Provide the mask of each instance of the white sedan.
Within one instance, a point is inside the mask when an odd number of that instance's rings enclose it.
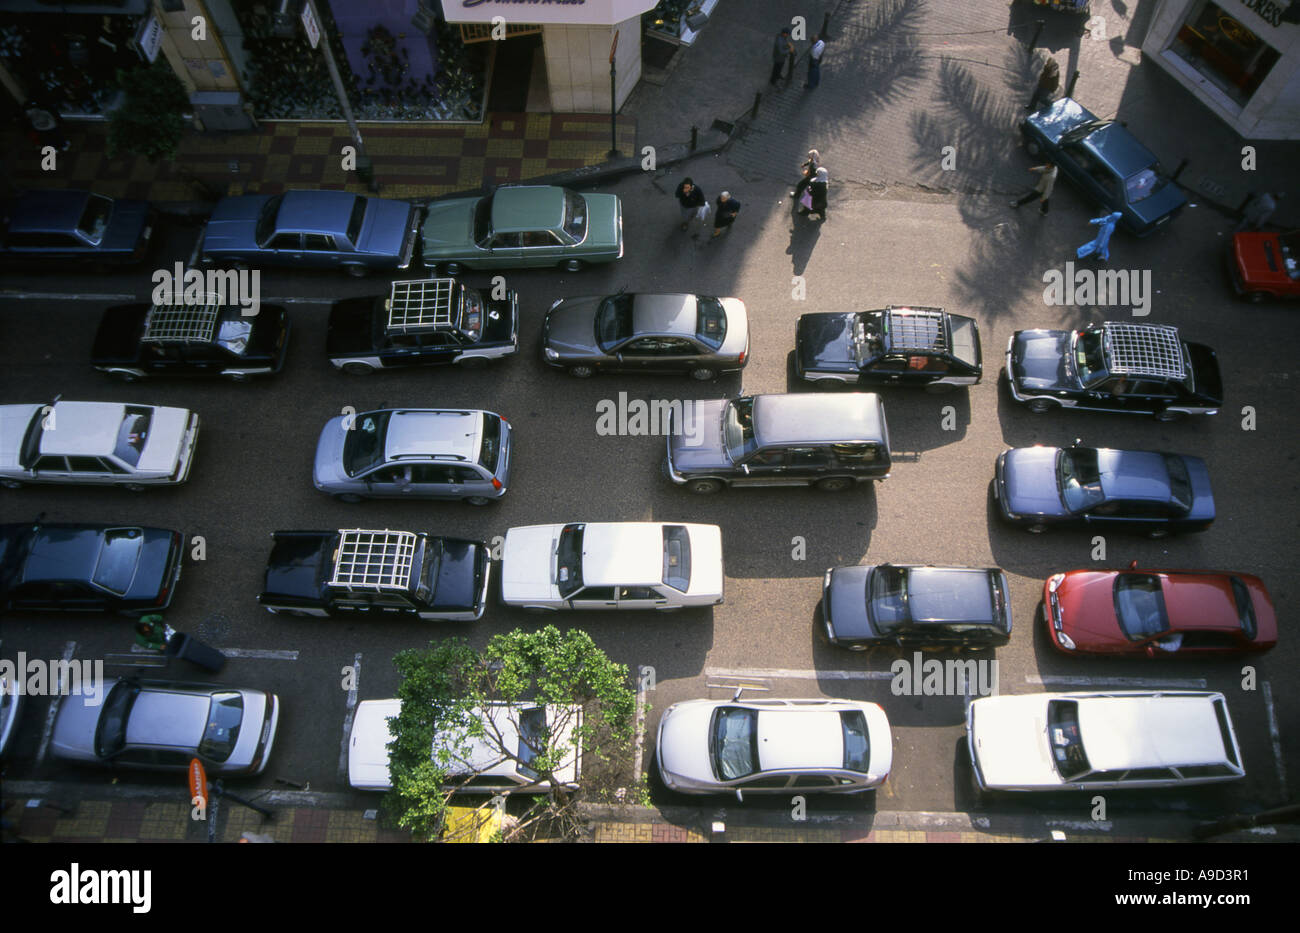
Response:
[[[115,485],[138,491],[150,486],[175,485],[188,479],[199,428],[199,415],[182,408],[99,402],[56,401],[53,405],[19,404],[0,406],[0,485],[13,489],[32,483]]]
[[[628,522],[624,523],[574,523],[515,527],[507,531],[502,554],[502,599],[506,604],[541,610],[576,609],[674,609],[722,604],[724,576],[720,527],[714,525]]]
[[[667,788],[685,794],[734,793],[742,802],[744,794],[852,793],[874,789],[887,779],[892,763],[892,737],[886,713],[876,703],[831,699],[769,699],[741,701],[738,693],[731,701],[695,700],[673,704],[662,714],[657,737],[658,770]]]

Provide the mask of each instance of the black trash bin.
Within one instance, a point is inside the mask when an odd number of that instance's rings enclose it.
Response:
[[[176,632],[168,639],[165,650],[167,654],[190,662],[213,673],[221,671],[226,662],[225,656],[218,650],[184,633]]]

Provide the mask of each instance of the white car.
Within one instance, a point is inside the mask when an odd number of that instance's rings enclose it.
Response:
[[[740,700],[738,695],[730,701],[696,700],[676,703],[666,709],[660,721],[657,740],[658,769],[666,787],[683,794],[709,794],[733,792],[740,801],[745,793],[777,794],[800,793],[851,793],[875,789],[887,779],[892,763],[892,737],[885,711],[876,703],[831,699],[784,699]]]
[[[966,729],[975,775],[981,790],[1001,791],[1102,790],[1128,788],[1159,788],[1234,780],[1244,777],[1241,755],[1223,694],[1188,691],[1118,691],[1105,693],[1049,693],[1015,696],[992,696],[974,700],[967,709]]]
[[[99,402],[57,401],[52,405],[29,404],[0,406],[0,485],[15,489],[31,483],[118,485],[137,492],[151,486],[175,485],[188,480],[199,429],[199,415],[183,408]]]
[[[539,781],[540,775],[527,765],[537,755],[537,746],[546,744],[545,733],[548,728],[560,730],[549,742],[552,747],[568,746],[573,752],[553,774],[562,788],[576,789],[581,775],[581,757],[577,746],[570,744],[573,731],[581,725],[580,706],[522,706],[499,703],[490,705],[484,731],[489,735],[497,734],[501,740],[460,736],[435,742],[434,747],[448,749],[457,759],[447,768],[459,792],[488,794],[545,793],[553,784]],[[357,706],[348,746],[349,785],[358,790],[389,791],[390,787],[388,742],[392,741],[388,720],[400,713],[401,699],[365,700]],[[514,748],[517,759],[502,754],[502,748]],[[461,758],[460,750],[467,749],[468,753]],[[472,711],[482,717],[481,709]]]
[[[720,527],[714,525],[627,522],[623,523],[573,523],[516,527],[508,530],[502,553],[502,598],[505,603],[532,609],[657,609],[662,611],[722,604],[724,577]]]

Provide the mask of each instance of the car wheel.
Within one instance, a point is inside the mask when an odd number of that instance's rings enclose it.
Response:
[[[467,497],[462,501],[473,506],[484,506],[490,504],[492,500],[486,497],[480,496],[473,496]]]
[[[361,278],[367,276],[369,270],[364,265],[356,264],[348,264],[343,267],[348,273],[348,274],[354,277]]]
[[[1030,412],[1037,414],[1042,414],[1052,410],[1058,406],[1053,402],[1047,399],[1037,398],[1031,400],[1027,403],[1027,407]]]
[[[236,383],[244,383],[250,380],[249,374],[242,372],[233,372],[226,375],[229,380]]]
[[[846,490],[852,485],[852,481],[848,478],[844,477],[831,477],[820,480],[815,484],[817,489],[827,492],[838,492]]]
[[[138,382],[141,377],[139,373],[125,370],[117,370],[110,373],[111,376],[121,382],[128,383]]]
[[[1028,155],[1035,157],[1042,155],[1042,149],[1040,143],[1036,140],[1026,135],[1025,138],[1025,150]]]
[[[1164,423],[1170,423],[1179,421],[1183,419],[1186,413],[1168,410],[1163,410],[1154,414],[1156,421]]]
[[[568,374],[576,378],[589,378],[593,375],[595,371],[593,367],[584,365],[571,366],[567,370]]]
[[[444,274],[452,276],[459,275],[464,271],[464,267],[460,263],[454,262],[441,263],[441,268]]]
[[[564,271],[573,272],[581,271],[583,267],[582,261],[575,259],[568,259],[561,263],[561,267]]]
[[[1027,526],[1027,531],[1033,534],[1043,534],[1046,530],[1046,525],[1041,523],[1038,523]]]
[[[374,372],[374,367],[368,364],[354,361],[346,363],[342,366],[342,371],[347,374],[356,376],[363,375],[368,375]]]
[[[146,488],[144,485],[136,483],[128,483],[122,484],[122,488],[132,492],[144,492]]]
[[[1147,532],[1146,536],[1151,539],[1159,539],[1167,537],[1169,534],[1169,530],[1164,528],[1157,529],[1153,529]]]
[[[336,494],[332,497],[337,501],[349,504],[355,504],[363,501],[363,497],[357,494],[345,493]]]
[[[924,388],[927,393],[938,395],[952,393],[956,388],[954,385],[945,383],[932,383],[926,385]]]
[[[701,494],[710,494],[715,493],[721,490],[723,485],[719,480],[711,479],[696,479],[688,482],[687,487],[691,492]]]
[[[456,365],[464,369],[471,370],[479,370],[488,367],[488,359],[481,357],[470,357],[457,361]]]
[[[19,481],[11,479],[0,480],[0,485],[7,489],[19,489],[23,488],[25,484]]]
[[[690,371],[690,376],[697,381],[708,381],[716,378],[717,373],[714,369],[706,367],[698,367]]]

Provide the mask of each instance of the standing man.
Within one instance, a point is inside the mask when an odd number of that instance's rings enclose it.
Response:
[[[690,177],[686,177],[676,189],[675,194],[681,208],[682,221],[680,227],[681,231],[686,231],[689,227],[691,220],[699,216],[699,211],[707,206],[707,199],[702,189],[695,185]]]
[[[1053,96],[1059,85],[1059,66],[1055,59],[1049,58],[1042,71],[1038,82],[1029,103],[1026,107],[1026,112],[1034,112],[1051,103]]]
[[[817,35],[809,52],[809,58],[807,82],[804,88],[813,89],[819,85],[820,79],[820,64],[825,48],[825,42],[821,36]]]
[[[776,38],[772,51],[772,68],[769,80],[769,84],[773,87],[777,84],[787,57],[792,57],[795,51],[791,37],[791,30],[787,27],[782,29]]]
[[[717,238],[723,231],[731,226],[740,210],[741,204],[726,191],[722,191],[717,201],[716,208],[715,226],[712,237]]]
[[[1033,190],[1018,200],[1009,203],[1013,209],[1035,200],[1041,200],[1040,214],[1045,215],[1049,212],[1049,199],[1053,190],[1058,171],[1057,166],[1050,161],[1046,161],[1043,165],[1031,167],[1029,171],[1039,173],[1040,177]]]

